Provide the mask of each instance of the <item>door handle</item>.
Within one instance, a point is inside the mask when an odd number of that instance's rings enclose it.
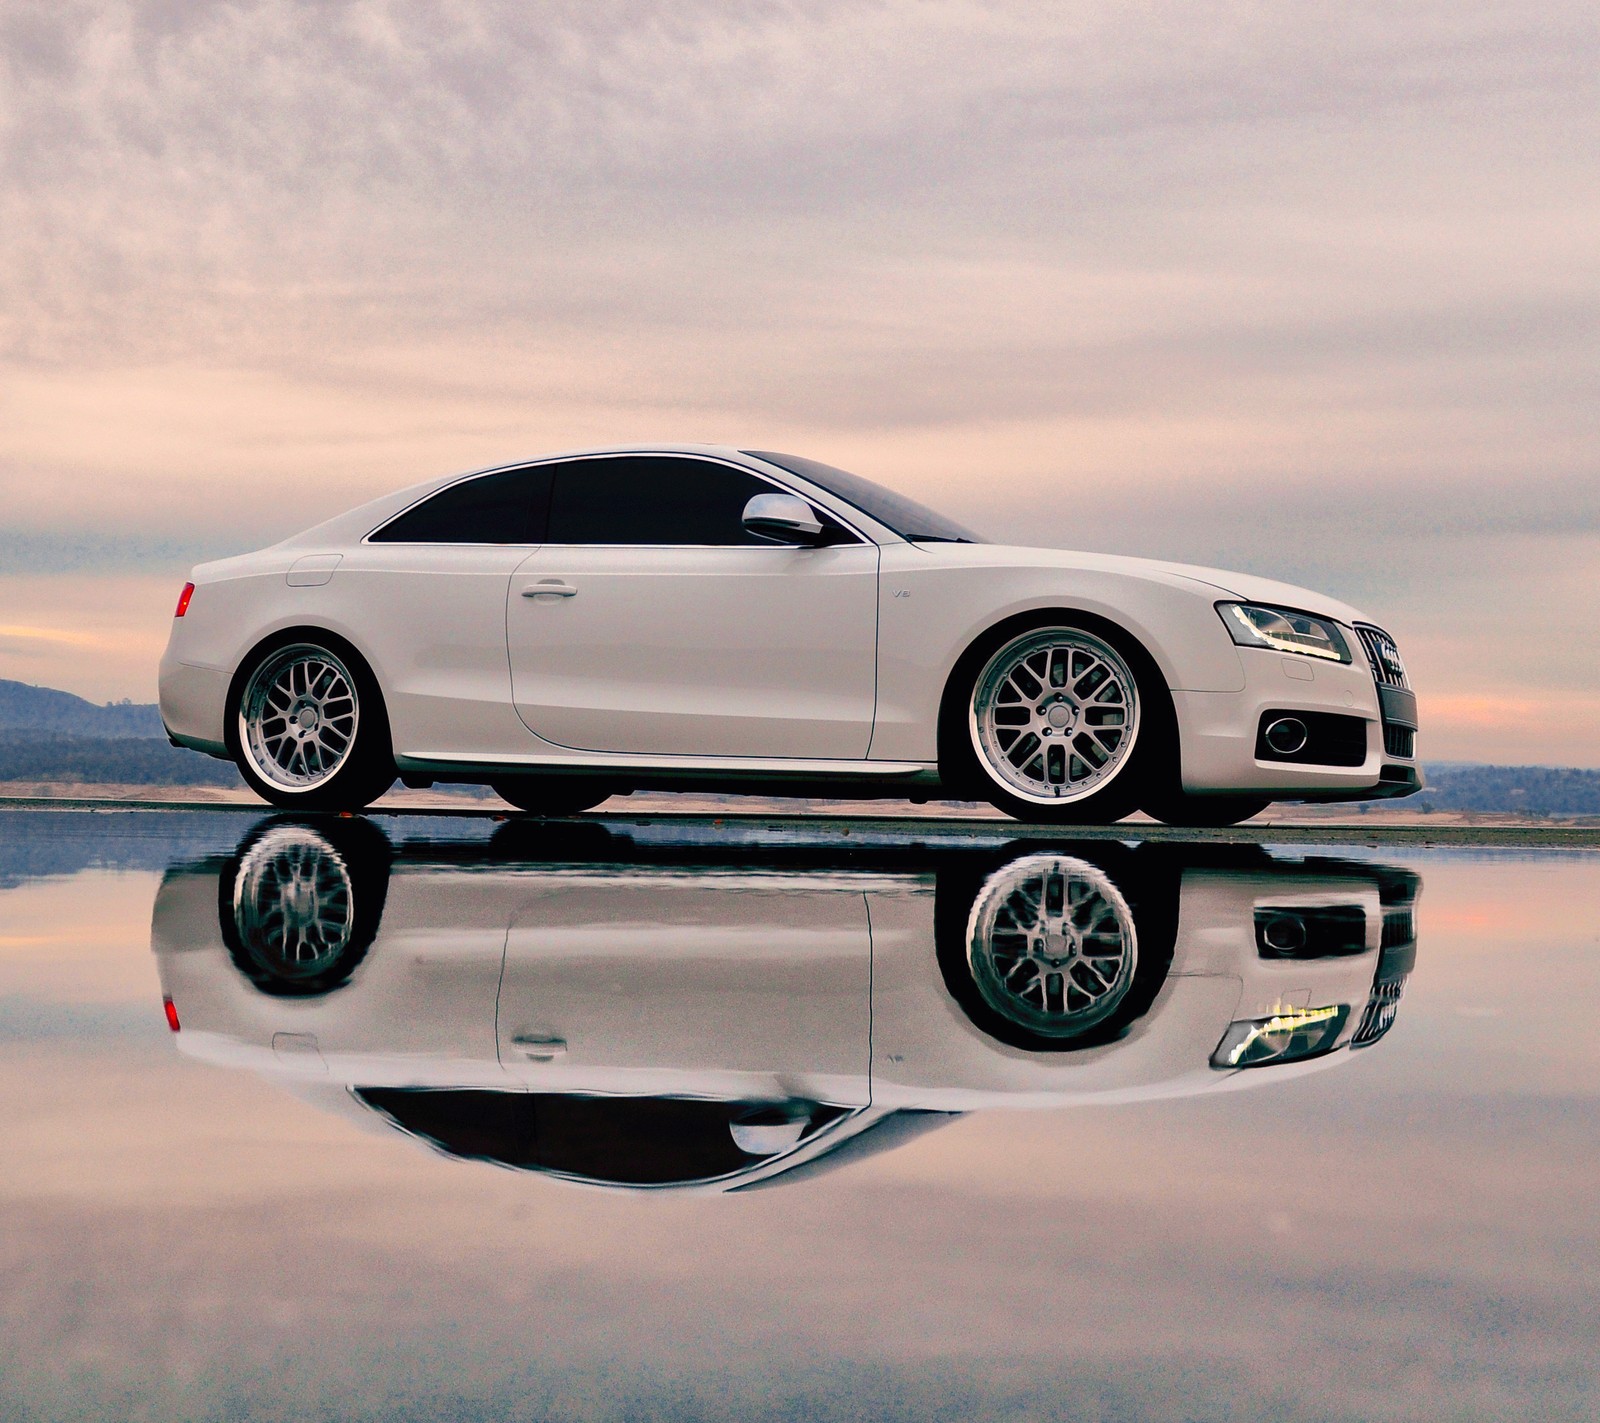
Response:
[[[516,1034],[511,1037],[512,1045],[520,1051],[524,1057],[536,1061],[551,1061],[566,1054],[567,1046],[565,1039],[541,1035]]]
[[[573,586],[558,579],[547,579],[535,584],[524,586],[520,594],[525,598],[535,598],[544,596],[563,597],[571,597],[576,595],[578,590]]]

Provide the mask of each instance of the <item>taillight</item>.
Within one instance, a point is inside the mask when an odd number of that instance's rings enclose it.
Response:
[[[184,617],[196,587],[192,582],[187,582],[184,586],[178,600],[174,617],[179,618]]]
[[[171,1031],[175,1033],[180,1031],[179,1017],[173,1000],[169,997],[163,997],[162,1002],[166,1020]]]

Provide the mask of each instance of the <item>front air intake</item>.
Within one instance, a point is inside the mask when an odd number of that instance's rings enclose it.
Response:
[[[1258,760],[1286,763],[1343,767],[1360,766],[1366,762],[1369,720],[1353,715],[1285,709],[1270,709],[1261,714],[1254,751]]]
[[[1415,728],[1393,724],[1384,724],[1384,742],[1386,755],[1392,758],[1411,759],[1415,754]]]

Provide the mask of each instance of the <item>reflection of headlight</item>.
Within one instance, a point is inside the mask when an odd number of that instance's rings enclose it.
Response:
[[[1221,603],[1216,606],[1233,640],[1241,646],[1261,647],[1345,663],[1353,660],[1348,645],[1337,623],[1298,612],[1238,603]]]
[[[1306,1059],[1331,1050],[1348,1016],[1348,1006],[1335,1006],[1286,1010],[1265,1018],[1237,1021],[1231,1025],[1209,1060],[1212,1066],[1221,1069],[1254,1067]]]

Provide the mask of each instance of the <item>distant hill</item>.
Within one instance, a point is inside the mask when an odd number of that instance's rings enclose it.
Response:
[[[1427,767],[1428,789],[1408,803],[1420,809],[1491,812],[1521,812],[1536,816],[1600,815],[1600,770],[1534,766],[1510,766],[1452,764]]]
[[[126,702],[98,705],[64,691],[0,679],[0,781],[45,781],[96,784],[240,786],[242,782],[233,765],[169,744],[156,705]]]
[[[73,736],[35,730],[0,729],[0,781],[167,786],[191,785],[242,786],[242,780],[232,763],[171,745],[166,738]]]
[[[99,705],[63,691],[0,679],[0,731],[44,731],[63,735],[88,736],[106,739],[153,738],[166,739],[158,708],[154,704],[114,703]]]

